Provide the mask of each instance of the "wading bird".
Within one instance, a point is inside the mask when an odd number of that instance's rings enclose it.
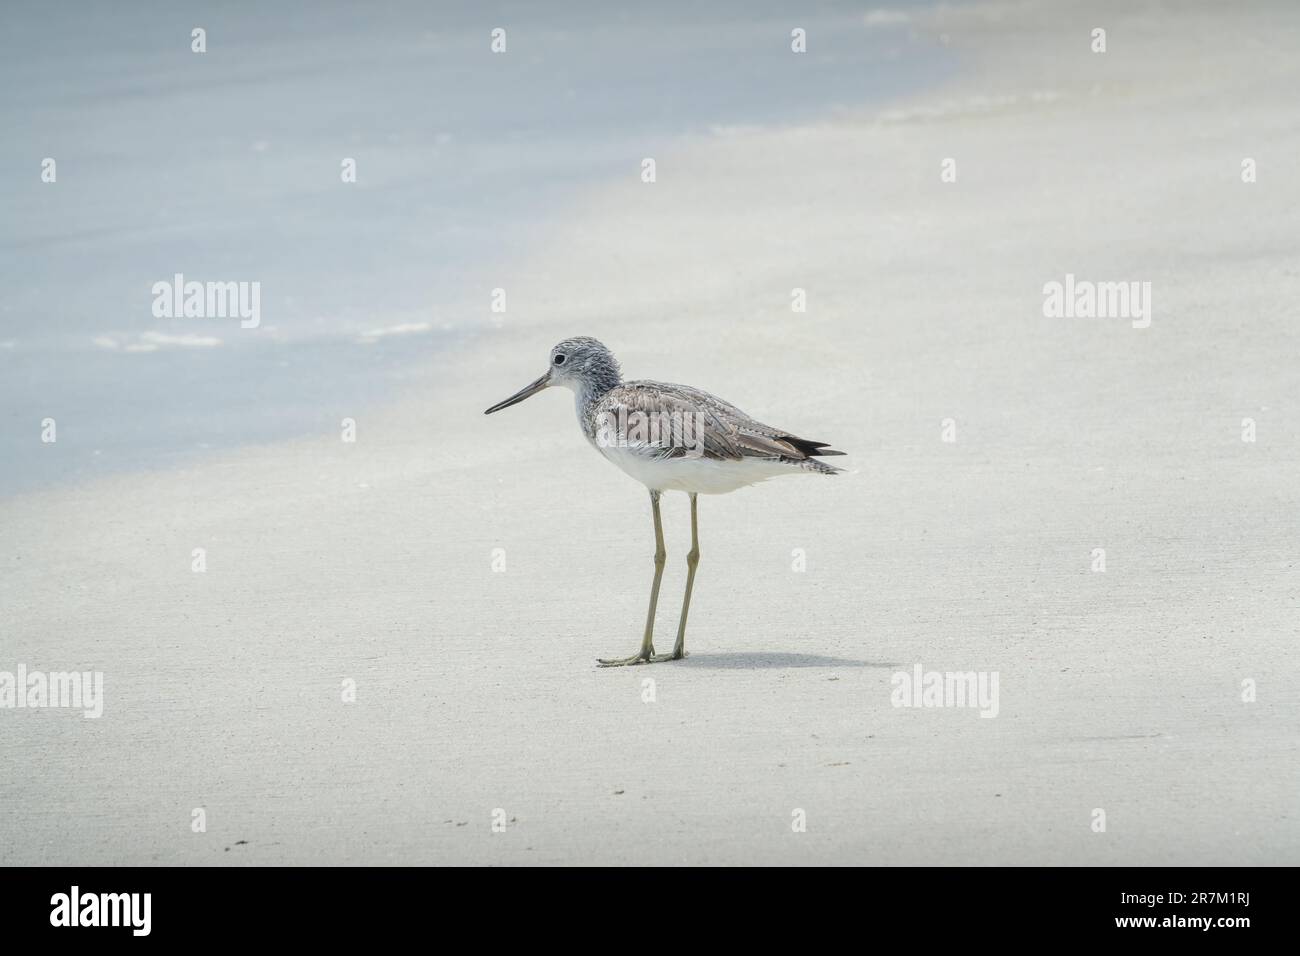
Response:
[[[586,438],[606,458],[649,489],[655,533],[654,575],[643,639],[639,652],[630,658],[598,660],[601,666],[635,665],[683,658],[686,623],[699,554],[697,512],[697,495],[727,493],[775,476],[800,472],[831,475],[842,471],[820,461],[816,457],[845,454],[819,442],[803,439],[755,420],[734,406],[694,387],[650,381],[623,382],[619,363],[603,344],[591,337],[571,337],[552,348],[546,374],[484,413],[490,414],[516,404],[551,386],[565,386],[574,392],[578,422]],[[692,545],[687,557],[688,573],[676,640],[671,654],[655,654],[652,638],[661,579],[666,559],[660,509],[661,493],[672,490],[684,492],[690,496]]]

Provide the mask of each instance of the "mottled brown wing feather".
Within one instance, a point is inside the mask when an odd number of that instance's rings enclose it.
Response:
[[[738,408],[705,391],[691,387],[652,381],[628,382],[614,390],[606,398],[612,408],[620,406],[649,415],[662,413],[701,416],[705,457],[721,460],[736,460],[746,457],[805,460],[815,455],[843,453],[826,448],[824,443],[798,438],[752,418]],[[679,456],[687,453],[683,446],[665,450],[666,455]]]
[[[605,396],[604,403],[608,410],[617,414],[622,408],[629,416],[634,412],[649,416],[664,414],[688,417],[693,428],[698,414],[701,426],[701,434],[697,436],[693,432],[687,436],[691,442],[678,441],[663,450],[664,457],[681,457],[702,441],[704,457],[719,460],[738,460],[744,457],[744,450],[736,440],[735,432],[709,404],[699,402],[675,389],[639,382],[633,382],[618,386]]]

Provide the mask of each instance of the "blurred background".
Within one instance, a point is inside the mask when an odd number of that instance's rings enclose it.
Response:
[[[0,495],[127,468],[169,464],[207,449],[318,432],[428,373],[428,364],[486,328],[501,269],[535,250],[585,186],[640,175],[640,160],[689,139],[748,124],[803,122],[944,79],[950,67],[939,45],[916,38],[904,15],[845,2],[802,4],[794,21],[786,3],[728,0],[703,6],[678,0],[648,5],[399,2],[384,3],[5,3],[0,11],[0,404]],[[254,331],[224,318],[154,318],[151,286],[178,273],[193,281],[261,282],[261,326]],[[34,439],[44,418],[55,418],[67,441],[54,457]],[[790,56],[790,28],[795,20],[816,39],[805,56]],[[506,53],[491,53],[491,30],[505,29]],[[41,181],[43,159],[55,159],[56,182]],[[345,157],[356,162],[356,183],[340,179]],[[194,28],[205,30],[206,53],[191,51]]]

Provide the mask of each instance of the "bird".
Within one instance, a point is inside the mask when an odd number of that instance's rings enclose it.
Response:
[[[602,668],[680,660],[685,657],[685,630],[699,555],[697,499],[700,494],[724,494],[781,475],[804,473],[835,475],[844,471],[820,461],[820,457],[845,455],[824,442],[805,439],[756,420],[733,405],[699,388],[648,380],[624,381],[619,363],[609,349],[595,338],[580,336],[564,339],[550,350],[546,372],[524,388],[484,411],[487,416],[519,403],[550,387],[565,387],[573,391],[578,422],[585,437],[599,453],[649,490],[655,537],[654,570],[647,617],[640,650],[628,658],[597,659]],[[687,579],[673,652],[657,655],[652,641],[662,574],[666,561],[660,506],[661,495],[669,490],[689,494],[691,518],[691,549],[687,556]]]

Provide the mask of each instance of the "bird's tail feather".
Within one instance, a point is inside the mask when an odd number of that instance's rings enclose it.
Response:
[[[833,475],[843,473],[844,469],[838,468],[827,464],[813,458],[807,458],[797,462],[802,469],[826,475]]]

